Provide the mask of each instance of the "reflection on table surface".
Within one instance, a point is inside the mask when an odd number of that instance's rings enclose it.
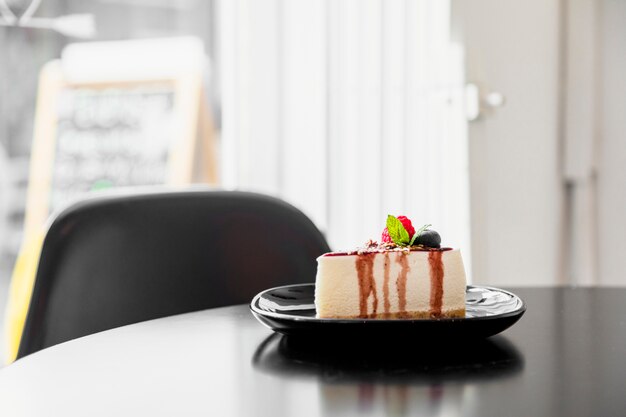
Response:
[[[472,387],[476,383],[492,383],[504,378],[514,377],[524,368],[524,358],[514,344],[502,336],[465,343],[459,341],[436,343],[409,336],[393,340],[364,342],[359,340],[322,340],[273,334],[265,339],[258,347],[252,359],[254,368],[262,372],[296,380],[317,380],[320,386],[320,406],[323,412],[372,413],[384,412],[404,416],[409,410],[436,414],[461,410],[466,402],[475,400]]]
[[[257,369],[287,376],[302,377],[315,376],[325,383],[358,383],[364,381],[385,384],[393,383],[397,384],[418,385],[426,383],[452,381],[467,381],[499,378],[513,375],[523,369],[524,361],[520,353],[510,341],[501,335],[488,339],[470,341],[466,344],[460,341],[444,342],[440,344],[410,338],[387,341],[374,341],[365,346],[361,341],[321,341],[303,337],[293,337],[280,335],[275,333],[266,338],[259,346],[254,355],[253,364]]]

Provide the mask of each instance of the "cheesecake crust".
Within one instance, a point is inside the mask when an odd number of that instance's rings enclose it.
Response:
[[[405,319],[428,319],[451,318],[465,318],[465,309],[454,309],[441,312],[441,315],[434,315],[427,311],[405,312],[381,313],[369,314],[365,316],[336,316],[320,317],[318,318],[347,319],[396,319],[400,320]]]

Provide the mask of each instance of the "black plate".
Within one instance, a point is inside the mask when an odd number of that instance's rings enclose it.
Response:
[[[497,288],[478,286],[467,286],[466,295],[466,318],[461,318],[388,320],[384,319],[317,319],[314,302],[315,284],[299,284],[268,289],[258,294],[252,301],[250,307],[253,314],[260,322],[277,332],[288,335],[324,336],[329,335],[351,337],[362,336],[370,338],[375,334],[408,334],[405,332],[417,332],[421,336],[444,338],[470,337],[485,338],[501,332],[517,322],[526,310],[525,303],[513,293]]]

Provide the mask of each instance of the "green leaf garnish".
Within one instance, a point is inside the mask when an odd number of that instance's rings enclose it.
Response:
[[[409,246],[412,246],[416,240],[421,234],[431,226],[432,226],[432,224],[428,224],[421,227],[417,230],[413,236],[410,241]]]
[[[410,238],[408,233],[404,226],[399,219],[392,215],[388,215],[386,225],[390,237],[394,243],[400,246],[405,246],[409,245]]]

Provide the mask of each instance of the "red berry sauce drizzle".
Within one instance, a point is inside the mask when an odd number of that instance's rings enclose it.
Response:
[[[335,252],[329,253],[323,256],[343,256],[356,255],[355,266],[359,282],[359,301],[360,313],[359,318],[369,318],[376,317],[378,312],[378,296],[376,283],[373,271],[375,255],[384,254],[383,297],[383,318],[390,318],[389,284],[390,278],[390,266],[391,262],[389,254],[394,252],[397,254],[396,261],[401,268],[396,278],[396,284],[398,299],[398,318],[409,318],[406,309],[406,299],[407,277],[410,270],[408,259],[409,250],[400,248],[391,249],[370,245],[357,251],[349,252]],[[442,316],[444,268],[442,260],[443,251],[453,250],[450,248],[419,248],[411,247],[409,251],[427,251],[430,270],[431,289],[430,294],[430,317],[437,318]],[[370,295],[372,297],[371,310],[369,306]]]

